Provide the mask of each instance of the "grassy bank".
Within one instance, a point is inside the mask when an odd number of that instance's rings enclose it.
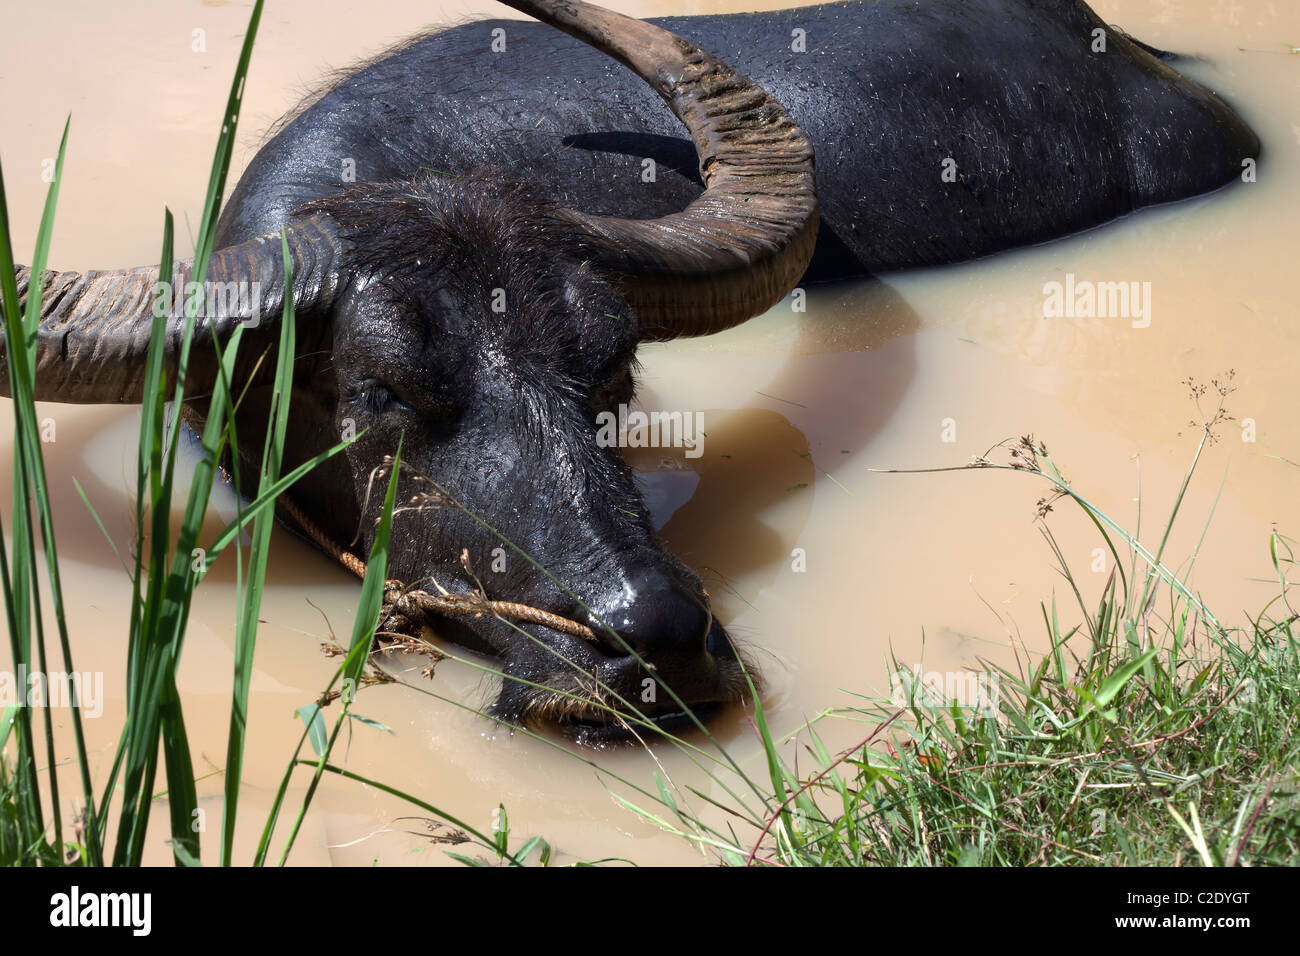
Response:
[[[769,817],[763,837],[726,854],[731,863],[763,858],[792,865],[1294,865],[1300,861],[1300,654],[1291,614],[1244,629],[1214,633],[1186,606],[1144,626],[1125,614],[1115,582],[1082,623],[1063,630],[1056,606],[1045,605],[1043,627],[1052,652],[1015,670],[989,669],[993,708],[950,700],[945,707],[913,683],[902,708],[896,700],[871,699],[825,719],[853,719],[867,728],[862,746],[832,757],[818,744],[816,725],[801,735],[814,770],[797,777],[783,767],[771,777],[782,811]]]
[[[890,698],[863,698],[859,705],[827,713],[796,735],[802,773],[793,772],[757,710],[756,729],[768,753],[769,775],[761,784],[764,810],[724,836],[668,804],[643,812],[734,864],[829,865],[1296,865],[1300,860],[1300,654],[1288,575],[1296,566],[1291,541],[1275,532],[1269,542],[1278,595],[1244,627],[1225,627],[1188,585],[1195,554],[1176,572],[1167,565],[1166,545],[1202,453],[1228,415],[1223,402],[1232,391],[1231,373],[1207,386],[1187,382],[1200,417],[1201,437],[1154,552],[1069,484],[1042,443],[1029,436],[1003,446],[1005,465],[982,455],[964,468],[1015,470],[1044,483],[1048,493],[1036,505],[1044,537],[1068,586],[1071,604],[1042,603],[1041,656],[1018,650],[1016,668],[985,667],[961,676],[957,697],[894,663]],[[1049,527],[1054,508],[1075,505],[1089,518],[1116,563],[1099,601],[1090,607]],[[841,753],[828,754],[817,733],[829,720],[861,724],[863,743]]]

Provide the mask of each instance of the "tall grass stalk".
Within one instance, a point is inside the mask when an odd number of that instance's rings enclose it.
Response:
[[[257,493],[204,551],[198,546],[220,461],[239,462],[232,378],[244,326],[236,326],[227,342],[213,341],[218,371],[200,441],[200,453],[178,529],[171,527],[180,419],[200,300],[188,295],[175,381],[169,381],[165,357],[168,309],[155,308],[145,374],[137,464],[133,585],[126,667],[127,710],[114,759],[97,801],[82,731],[80,702],[74,699],[72,712],[82,803],[73,840],[66,834],[50,707],[40,707],[46,746],[44,775],[38,769],[32,706],[7,707],[0,748],[14,730],[15,750],[12,772],[0,760],[0,862],[57,865],[67,858],[94,866],[106,861],[111,805],[119,801],[111,863],[139,866],[145,853],[161,753],[163,758],[173,859],[180,865],[196,864],[201,854],[197,790],[176,675],[194,591],[219,555],[234,542],[239,602],[220,855],[222,864],[232,863],[250,679],[276,499],[309,470],[347,445],[345,441],[282,476],[280,466],[287,426],[295,344],[288,242],[282,238],[286,287],[268,430],[262,452]],[[0,178],[0,291],[11,393],[15,414],[15,459],[12,552],[0,547],[0,571],[12,659],[17,667],[48,673],[35,537],[38,526],[66,674],[73,674],[49,493],[35,414],[34,363],[44,275],[68,136],[66,126],[36,243],[25,311],[20,311],[2,174]],[[263,5],[255,3],[223,114],[189,281],[204,283],[237,127],[239,109]],[[173,218],[165,212],[159,277],[173,277]],[[51,800],[48,823],[42,792],[43,780]],[[241,538],[251,525],[247,563]]]

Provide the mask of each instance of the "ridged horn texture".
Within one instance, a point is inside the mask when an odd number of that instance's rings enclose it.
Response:
[[[653,25],[575,0],[502,0],[509,5],[566,32],[625,64],[655,89],[692,134],[706,191],[682,211],[656,220],[631,220],[563,210],[561,216],[578,226],[595,260],[622,276],[629,302],[637,311],[647,340],[706,334],[734,326],[772,306],[792,289],[805,271],[813,252],[819,218],[812,144],[782,106],[762,88],[695,44]]]
[[[46,273],[35,364],[35,393],[39,400],[75,403],[140,403],[154,308],[160,301],[168,313],[164,364],[170,384],[175,382],[184,328],[185,298],[200,300],[187,376],[186,394],[199,396],[213,388],[217,368],[212,341],[215,334],[224,342],[237,324],[274,328],[282,313],[284,285],[281,238],[278,232],[213,252],[202,288],[189,289],[192,261],[175,262],[170,290],[160,289],[158,267],[141,267],[124,270]],[[294,299],[299,311],[332,299],[338,284],[339,239],[329,222],[316,218],[300,218],[287,229],[293,271]],[[28,267],[15,267],[20,303],[24,309],[31,278]],[[10,394],[7,365],[0,350],[0,396]],[[6,345],[0,328],[0,349]]]

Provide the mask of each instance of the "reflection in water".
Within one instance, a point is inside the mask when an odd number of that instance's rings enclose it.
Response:
[[[1300,199],[1300,80],[1294,57],[1267,53],[1300,36],[1300,11],[1197,0],[1106,1],[1096,9],[1145,41],[1197,56],[1179,67],[1224,93],[1268,143],[1257,183],[1172,207],[1149,210],[1082,236],[960,267],[808,289],[808,312],[793,313],[789,300],[739,330],[645,349],[641,407],[703,411],[707,439],[697,460],[676,449],[628,449],[669,546],[700,570],[729,625],[764,672],[769,721],[783,734],[854,692],[886,691],[886,658],[937,670],[1008,658],[1011,642],[1041,647],[1039,605],[1060,585],[1031,518],[1042,488],[1025,476],[1004,474],[880,475],[870,468],[958,465],[1002,439],[1030,431],[1047,441],[1075,484],[1130,527],[1140,487],[1145,535],[1154,533],[1169,508],[1194,441],[1182,379],[1237,369],[1230,422],[1190,491],[1168,553],[1188,557],[1227,475],[1192,581],[1225,619],[1268,598],[1268,531],[1300,532],[1300,421],[1292,411],[1293,376],[1284,360],[1300,347],[1292,274]],[[177,210],[179,254],[202,197],[215,118],[204,104],[223,102],[245,7],[167,5],[128,17],[111,5],[71,3],[49,9],[27,3],[7,12],[0,57],[8,70],[0,134],[13,228],[23,254],[45,194],[40,172],[70,108],[75,114],[51,265],[74,269],[157,261],[159,207]],[[418,795],[485,828],[504,802],[516,835],[544,834],[567,858],[625,856],[644,862],[693,862],[703,858],[628,812],[586,765],[529,738],[500,731],[470,711],[495,695],[490,663],[465,654],[422,679],[423,659],[386,662],[414,687],[364,690],[356,709],[394,732],[355,728],[347,766]],[[46,446],[78,668],[105,672],[106,714],[87,726],[100,780],[106,774],[123,705],[122,664],[130,590],[120,562],[75,492],[79,481],[118,550],[129,558],[137,416],[133,409],[42,406],[58,437]],[[244,771],[243,860],[300,730],[293,711],[320,692],[336,664],[317,651],[331,630],[346,638],[359,591],[353,578],[283,531],[275,539],[249,719],[257,730]],[[428,23],[427,2],[394,0],[379,18],[347,16],[348,32],[306,0],[277,0],[259,38],[236,163],[246,162],[261,133],[327,65],[342,65]],[[233,568],[219,563],[197,593],[180,678],[204,799],[218,819],[235,615]],[[405,806],[373,790],[328,779],[296,852],[298,862],[445,864]],[[1101,280],[1151,282],[1152,325],[1138,330],[1125,320],[1043,317],[1043,286],[1071,274]],[[1093,572],[1095,535],[1078,515],[1058,513],[1052,527],[1092,602],[1107,575]],[[713,729],[749,769],[764,773],[744,715],[731,713]],[[722,800],[725,794],[676,753],[656,754],[675,783]],[[750,0],[672,4],[614,4],[641,14],[783,5]],[[648,784],[655,766],[643,753],[615,752],[599,758],[627,778]],[[823,725],[828,747],[847,745],[859,728]],[[39,57],[56,43],[64,54],[57,72]],[[439,8],[449,18],[490,5],[463,3]],[[207,53],[190,50],[191,30],[207,30]],[[723,814],[690,797],[698,813],[718,824]],[[215,510],[228,517],[234,503],[225,489]],[[7,414],[0,445],[12,455]],[[1241,441],[1250,418],[1258,441]],[[11,498],[5,469],[0,500]]]

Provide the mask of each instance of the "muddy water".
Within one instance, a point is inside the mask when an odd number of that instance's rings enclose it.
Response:
[[[872,469],[956,466],[1010,435],[1032,432],[1043,439],[1075,485],[1131,528],[1140,487],[1144,538],[1154,544],[1196,440],[1183,379],[1236,371],[1231,414],[1192,485],[1168,553],[1177,564],[1189,557],[1223,483],[1192,579],[1211,608],[1231,623],[1269,598],[1269,530],[1300,534],[1300,435],[1290,357],[1300,345],[1294,278],[1300,201],[1300,59],[1300,8],[1285,3],[1214,0],[1105,0],[1094,5],[1104,17],[1151,43],[1195,56],[1181,67],[1237,104],[1268,145],[1257,182],[1189,203],[1146,211],[1082,236],[964,266],[811,290],[806,314],[784,305],[743,328],[706,340],[645,349],[644,406],[705,412],[704,456],[633,452],[669,544],[704,573],[722,611],[767,677],[769,718],[781,734],[859,692],[885,691],[887,657],[941,671],[1009,659],[1013,642],[1043,647],[1039,600],[1067,594],[1033,518],[1041,485],[1009,473],[886,475]],[[43,199],[42,162],[54,154],[64,114],[74,121],[51,264],[56,268],[114,267],[156,261],[163,204],[177,212],[179,252],[198,215],[217,118],[249,11],[247,3],[148,3],[15,5],[0,36],[0,146],[19,256],[26,261]],[[364,692],[356,708],[394,731],[357,730],[346,759],[351,769],[414,793],[482,828],[504,802],[517,838],[541,833],[569,859],[624,856],[643,862],[691,862],[705,858],[617,805],[614,786],[573,758],[530,739],[498,732],[466,710],[490,698],[493,682],[472,662],[444,661],[432,682],[419,679],[420,662],[392,662],[425,693],[393,686]],[[120,716],[128,588],[122,567],[73,489],[79,480],[120,550],[129,539],[136,412],[130,409],[43,406],[56,431],[45,451],[54,486],[78,669],[104,672],[103,717],[87,722],[99,774],[106,773]],[[331,628],[346,640],[359,588],[351,578],[287,534],[277,533],[251,699],[253,738],[244,772],[243,856],[300,730],[293,713],[326,684],[334,665],[317,650]],[[495,7],[402,0],[359,14],[355,3],[274,0],[267,6],[250,79],[235,167],[243,168],[265,128],[321,74],[424,27]],[[234,612],[232,572],[223,568],[199,588],[180,678],[211,833],[218,828]],[[295,854],[297,863],[445,864],[400,803],[366,787],[327,780]],[[1128,319],[1043,318],[1043,285],[1070,274],[1081,280],[1150,282],[1150,325],[1136,329]],[[1054,514],[1051,525],[1091,601],[1106,578],[1093,553],[1099,542],[1076,514]],[[755,0],[710,3],[614,3],[634,14],[748,9]],[[740,716],[715,727],[735,755],[761,774],[757,751]],[[646,785],[657,766],[643,752],[601,756],[623,776]],[[656,753],[674,782],[719,792],[675,753]],[[862,727],[830,720],[821,729],[831,745],[847,746]],[[223,492],[216,511],[229,517],[233,504]],[[12,450],[7,412],[0,445]]]

